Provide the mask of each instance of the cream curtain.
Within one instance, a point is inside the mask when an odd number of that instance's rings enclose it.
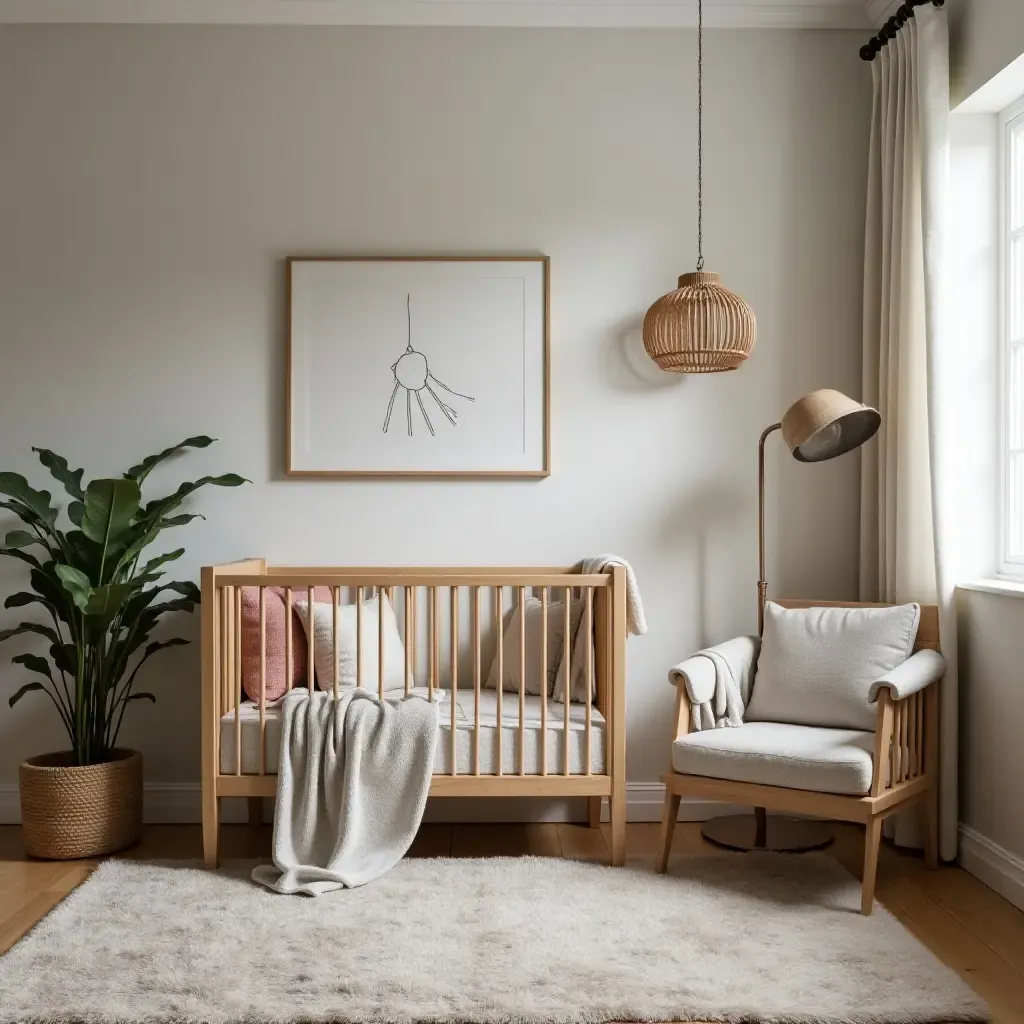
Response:
[[[874,100],[870,146],[865,251],[863,366],[863,401],[878,408],[883,418],[877,444],[863,448],[861,507],[861,599],[939,603],[941,640],[948,667],[941,701],[940,854],[949,861],[957,854],[957,651],[953,585],[956,579],[951,490],[955,485],[955,369],[944,341],[943,241],[948,168],[949,63],[946,12],[929,4],[915,9],[914,15],[872,61]],[[914,831],[909,821],[897,824],[897,841],[911,841]]]

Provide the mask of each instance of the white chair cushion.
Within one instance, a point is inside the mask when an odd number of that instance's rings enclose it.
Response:
[[[874,735],[867,731],[821,728],[765,722],[748,723],[736,728],[719,728],[689,734],[675,740],[672,751],[672,767],[678,773],[742,782],[845,795],[865,795],[871,789]]]
[[[744,715],[744,722],[776,722],[843,729],[874,730],[878,710],[869,700],[872,685],[912,655],[920,618],[920,607],[916,604],[876,608],[819,607],[804,609],[786,609],[770,601],[766,606],[762,642],[753,690]]]

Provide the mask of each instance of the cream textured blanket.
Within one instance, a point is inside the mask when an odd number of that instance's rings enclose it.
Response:
[[[746,706],[752,690],[760,646],[760,638],[755,636],[742,636],[703,650],[669,670],[669,679],[674,686],[681,680],[685,681],[691,704],[691,729],[695,731],[742,725]]]
[[[422,818],[432,775],[438,729],[438,705],[418,697],[382,702],[364,690],[345,689],[335,701],[331,693],[294,690],[284,698],[280,762],[273,841],[273,864],[254,868],[252,879],[278,892],[317,895],[337,888],[361,886],[381,876],[401,859],[413,841]]]

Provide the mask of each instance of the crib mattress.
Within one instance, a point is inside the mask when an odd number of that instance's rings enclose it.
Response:
[[[474,772],[474,691],[457,690],[456,707],[455,765],[457,774],[468,775]],[[480,695],[480,774],[496,775],[499,728],[497,718],[497,692],[483,689]],[[504,692],[501,718],[502,772],[510,775],[519,774],[519,698],[517,693]],[[259,774],[260,756],[259,707],[247,701],[240,705],[241,775]],[[524,745],[525,775],[538,775],[541,771],[542,734],[541,725],[541,696],[526,696],[524,714]],[[548,774],[561,774],[565,749],[564,706],[549,699],[546,737]],[[585,705],[571,703],[568,737],[570,772],[575,775],[586,774]],[[451,774],[451,712],[450,695],[446,690],[442,692],[440,731],[435,754],[433,774]],[[235,714],[233,709],[222,717],[220,728],[220,766],[222,774],[236,774],[237,744]],[[281,717],[279,706],[268,706],[266,710],[266,774],[276,774],[278,769]],[[594,706],[591,721],[591,773],[605,774],[606,722]]]

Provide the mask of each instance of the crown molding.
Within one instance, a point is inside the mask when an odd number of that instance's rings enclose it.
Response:
[[[867,19],[872,26],[879,28],[893,15],[904,0],[866,0],[865,7]]]
[[[675,28],[696,26],[696,0],[0,0],[0,24],[208,24],[231,25],[326,25],[637,28]],[[714,28],[785,28],[854,29],[871,27],[861,0],[807,0],[792,2],[769,0],[715,0],[705,12],[705,25]]]

